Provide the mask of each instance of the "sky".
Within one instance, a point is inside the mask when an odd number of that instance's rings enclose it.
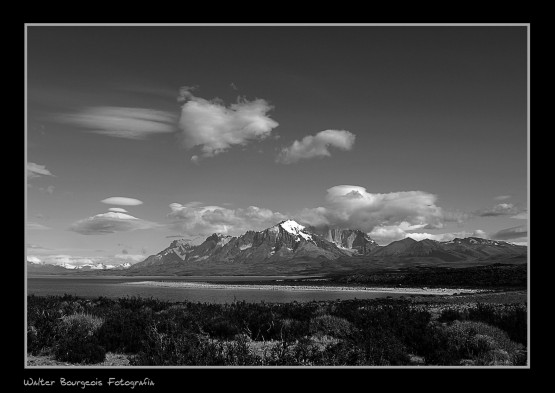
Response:
[[[382,245],[407,237],[444,241],[459,237],[475,236],[528,244],[527,27],[521,26],[184,26],[28,26],[26,57],[26,259],[64,265],[135,263],[166,248],[176,237],[196,241],[216,232],[237,236],[248,230],[262,230],[290,217],[305,225],[361,229]]]

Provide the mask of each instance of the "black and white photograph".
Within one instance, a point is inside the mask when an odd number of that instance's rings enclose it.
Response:
[[[94,386],[146,389],[159,382],[153,377],[115,379],[123,370],[250,369],[313,368],[386,369],[530,369],[529,98],[529,23],[483,24],[222,24],[25,24],[25,294],[24,369],[34,373],[23,382],[29,388],[47,384],[40,371],[112,370],[114,378],[54,378],[51,384],[95,391]]]

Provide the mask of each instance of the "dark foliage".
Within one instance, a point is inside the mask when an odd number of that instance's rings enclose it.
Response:
[[[58,297],[43,297],[29,296],[28,301],[28,352],[33,353],[51,350],[58,359],[69,362],[86,363],[103,361],[106,351],[131,353],[133,365],[409,365],[413,356],[424,358],[426,364],[456,365],[466,361],[476,364],[522,364],[526,361],[525,348],[514,343],[526,336],[526,308],[521,306],[477,305],[464,311],[448,309],[443,312],[438,322],[434,322],[425,306],[398,299],[353,300],[303,303],[256,303],[236,302],[229,304],[172,303],[151,299],[131,298],[111,299],[105,298],[85,299],[68,296]],[[455,320],[464,321],[465,325],[454,325]]]
[[[455,287],[490,288],[527,288],[527,264],[511,265],[497,263],[492,265],[461,268],[435,267],[422,267],[402,270],[397,272],[378,272],[371,274],[361,274],[336,277],[330,282],[374,285],[401,286]]]
[[[510,339],[520,344],[527,345],[527,311],[524,305],[515,304],[503,306],[478,303],[474,306],[463,310],[451,308],[442,311],[438,321],[445,322],[451,322],[456,320],[463,321],[467,320],[483,322],[501,329],[507,333]]]

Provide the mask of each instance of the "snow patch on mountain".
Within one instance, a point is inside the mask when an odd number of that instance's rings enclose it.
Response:
[[[305,227],[297,223],[296,221],[292,220],[287,220],[282,222],[278,225],[280,226],[286,231],[291,234],[298,236],[300,236],[307,241],[312,240],[312,236],[304,231]]]

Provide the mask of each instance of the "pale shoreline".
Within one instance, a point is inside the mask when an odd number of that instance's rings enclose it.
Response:
[[[317,291],[340,292],[350,291],[351,292],[374,292],[400,294],[429,295],[440,295],[469,294],[483,292],[487,290],[471,289],[433,288],[421,287],[423,288],[387,288],[365,287],[316,286],[288,285],[239,284],[219,284],[199,282],[182,282],[160,281],[140,281],[138,282],[130,282],[122,283],[122,285],[137,285],[161,287],[191,289],[209,289],[230,290],[235,289],[258,290],[295,291]]]

